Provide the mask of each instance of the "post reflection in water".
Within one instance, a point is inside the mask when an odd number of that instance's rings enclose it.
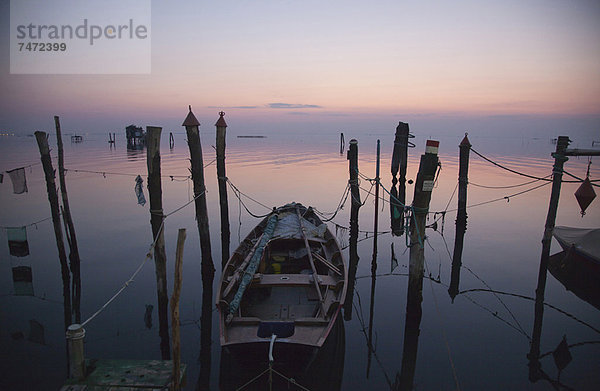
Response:
[[[199,357],[200,369],[196,386],[196,390],[199,391],[210,390],[211,356],[211,346],[212,342],[211,338],[212,330],[213,290],[214,273],[206,273],[202,279],[203,286],[202,295],[202,304],[200,324],[201,329],[200,352]]]

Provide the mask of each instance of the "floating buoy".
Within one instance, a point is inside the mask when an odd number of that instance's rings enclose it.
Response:
[[[587,208],[595,198],[596,196],[595,192],[589,179],[587,176],[586,178],[574,194],[576,198],[581,209],[581,216],[585,215],[585,212]]]

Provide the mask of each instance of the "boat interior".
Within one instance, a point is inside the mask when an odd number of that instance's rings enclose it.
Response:
[[[256,274],[244,295],[239,308],[237,320],[260,319],[264,321],[311,321],[326,320],[335,307],[340,304],[341,288],[343,284],[343,275],[339,268],[328,261],[332,257],[327,252],[327,247],[319,241],[310,241],[310,247],[316,272],[320,295],[317,290],[307,249],[302,239],[272,239],[266,246]],[[319,295],[324,299],[322,306]]]

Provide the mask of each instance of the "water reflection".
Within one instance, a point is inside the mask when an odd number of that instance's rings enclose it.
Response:
[[[462,291],[485,287],[467,268],[498,290],[533,297],[539,252],[539,229],[545,215],[548,187],[518,197],[469,210],[469,237],[464,236],[461,267],[451,252],[461,239],[451,232],[455,224],[446,227],[450,256],[446,255],[440,236],[431,234],[431,262],[442,261],[441,278],[449,287],[433,284],[444,320],[436,319],[433,301],[427,295],[421,305],[423,316],[419,324],[414,316],[408,317],[398,299],[404,296],[408,280],[403,277],[377,277],[373,334],[379,342],[368,381],[364,375],[367,362],[366,337],[362,335],[356,294],[349,293],[344,308],[347,358],[343,364],[344,389],[389,389],[378,365],[391,374],[401,369],[400,354],[404,353],[402,325],[418,344],[418,361],[412,382],[420,389],[449,389],[452,382],[439,329],[445,325],[457,372],[466,389],[553,389],[545,380],[530,385],[526,366],[527,339],[501,320],[502,316],[516,326],[491,294],[458,293],[452,306],[445,290]],[[70,172],[67,178],[82,251],[82,275],[86,286],[82,304],[85,316],[98,308],[108,296],[107,280],[125,281],[136,266],[135,254],[144,254],[152,233],[148,228],[148,208],[136,205],[132,178]],[[255,142],[234,138],[228,146],[228,177],[245,193],[270,207],[292,200],[309,200],[322,210],[333,210],[348,181],[348,160],[339,157],[338,135],[328,146],[326,136],[313,138],[319,142],[303,143],[302,157],[284,135]],[[64,342],[62,311],[37,298],[11,295],[0,299],[0,316],[8,326],[0,341],[7,348],[1,356],[7,365],[0,388],[17,384],[23,373],[40,373],[40,384],[54,383],[46,389],[58,389],[64,377]],[[106,316],[96,318],[90,330],[87,348],[91,357],[122,358],[160,358],[157,319],[149,333],[141,323],[144,304],[152,303],[156,286],[152,264],[147,264],[132,286],[115,303]],[[34,290],[37,296],[58,299],[62,293],[51,221],[28,233]],[[111,172],[144,173],[145,151],[110,152],[104,139],[99,148],[89,139],[67,153],[67,168]],[[50,216],[43,175],[39,166],[28,172],[29,195],[15,196],[9,186],[0,186],[3,225],[18,226]],[[188,389],[219,389],[218,380],[207,381],[218,377],[220,349],[215,329],[208,321],[202,331],[210,329],[216,345],[213,350],[206,341],[198,346],[196,333],[182,334],[182,357],[188,366]],[[556,380],[552,352],[566,332],[569,345],[596,338],[596,332],[569,317],[547,309],[538,361],[549,375]],[[561,373],[561,382],[577,389],[595,389],[600,381],[596,370],[598,345],[571,349],[573,360]],[[550,278],[545,302],[555,304],[597,327],[598,312]],[[451,142],[454,149],[442,158],[444,167],[433,195],[431,211],[444,209],[455,187],[458,164],[456,146],[462,135]],[[532,142],[529,146],[538,157],[533,159],[529,150],[510,147],[512,158],[500,157],[505,164],[542,177],[548,173],[547,146]],[[565,184],[565,196],[561,201],[557,221],[562,225],[594,225],[600,220],[596,203],[582,220],[572,194],[577,186]],[[364,325],[368,324],[367,294],[370,289],[370,264],[357,262],[370,256],[371,242],[366,240],[355,245],[350,237],[349,272],[355,263],[355,275],[367,277],[355,287],[364,291]],[[32,138],[0,143],[6,169],[40,161],[38,151],[28,152]],[[474,159],[468,180],[478,184],[503,186],[523,182]],[[187,184],[164,180],[165,211],[171,211],[189,201]],[[32,317],[44,324],[48,347],[43,347],[43,357],[27,345],[28,322]],[[532,301],[512,297],[506,301],[529,334],[534,316]],[[191,319],[195,301],[203,294],[201,283],[184,284],[181,308],[183,319]],[[218,226],[217,182],[213,171],[206,175],[210,218]],[[181,148],[173,150],[179,158],[166,161],[165,174],[187,175],[188,157]],[[514,192],[469,187],[469,204],[476,204]],[[242,221],[241,236],[255,224],[233,198],[229,203],[233,221]],[[9,264],[9,248],[5,242],[1,255],[5,268],[0,285],[7,291],[13,290],[12,268]],[[200,282],[200,251],[190,251],[185,260],[195,267],[186,268],[186,278]],[[194,211],[187,209],[169,220],[169,227],[195,227]],[[391,236],[380,236],[380,258],[389,259]],[[360,212],[362,220],[372,222],[373,200],[370,196]],[[363,171],[372,171],[374,157],[372,151],[359,158]],[[333,221],[345,226],[351,217],[348,204]],[[256,371],[247,370],[246,381],[267,367],[266,353]],[[91,341],[105,332],[117,338],[109,344]],[[404,239],[395,242],[398,260],[403,263]],[[573,174],[585,173],[585,162],[573,161]],[[414,178],[416,159],[409,157],[407,178]],[[495,156],[510,150],[495,150],[495,141],[483,140]],[[23,341],[12,340],[9,331],[23,330]],[[259,215],[262,207],[249,201],[250,210]],[[166,229],[167,244],[172,242],[173,229]],[[491,311],[475,305],[467,299],[469,295]],[[470,140],[482,150],[482,140],[476,137]],[[370,139],[360,134],[360,142],[366,146]],[[579,379],[587,379],[587,387],[576,384]],[[390,143],[383,145],[384,151],[392,152]],[[15,367],[26,368],[15,375]],[[213,152],[208,144],[206,157]],[[200,353],[200,364],[194,365]],[[287,376],[295,374],[282,369]]]
[[[200,364],[200,369],[196,385],[196,391],[210,390],[210,385],[212,340],[212,325],[213,303],[213,289],[214,273],[204,273],[202,279],[202,304],[200,324],[201,331],[200,352],[198,359]]]
[[[263,349],[250,349],[247,356],[236,354],[231,354],[227,348],[221,348],[220,377],[220,390],[224,391],[231,390],[266,390],[270,389],[269,381],[272,380],[272,390],[294,390],[331,391],[341,390],[344,368],[345,350],[346,342],[344,321],[338,317],[332,330],[322,347],[315,352],[308,362],[304,360],[299,360],[297,354],[302,354],[306,352],[291,350],[285,354],[280,353],[276,343],[274,350],[275,361],[272,368],[277,371],[270,376],[267,372],[268,366],[268,346],[262,345]]]

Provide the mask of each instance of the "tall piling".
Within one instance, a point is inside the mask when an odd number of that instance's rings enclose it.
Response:
[[[148,182],[148,186],[150,205],[151,223],[154,242],[154,255],[157,286],[159,325],[159,333],[161,340],[161,355],[164,360],[170,359],[168,315],[168,297],[167,290],[166,257],[164,238],[164,217],[162,205],[161,165],[160,150],[160,140],[162,127],[146,126]]]
[[[55,179],[55,172],[53,168],[51,159],[47,133],[36,130],[35,135],[41,156],[41,160],[45,176],[48,198],[50,205],[53,225],[61,269],[61,273],[63,285],[64,313],[64,324],[65,330],[72,322],[71,309],[72,307],[70,289],[70,273],[64,243],[60,217],[59,202]]]
[[[400,121],[396,129],[391,167],[392,179],[392,184],[390,202],[391,228],[393,236],[400,236],[404,234],[404,207],[406,195],[406,179],[408,151],[409,125]],[[399,179],[395,178],[398,173]]]
[[[341,132],[340,135],[340,154],[343,154],[345,147],[345,141],[343,132]]]
[[[355,285],[356,275],[359,258],[357,248],[359,228],[358,224],[359,210],[361,206],[360,193],[358,183],[358,143],[356,139],[352,139],[349,143],[349,148],[347,156],[349,163],[349,179],[351,199],[350,226],[349,257],[349,272],[348,287],[346,292],[346,296],[344,304],[344,320],[349,321],[352,317],[352,310],[353,296]]]
[[[416,364],[419,329],[422,316],[422,288],[424,272],[424,249],[426,218],[429,208],[434,182],[435,175],[438,165],[438,155],[439,141],[427,140],[425,154],[421,155],[420,165],[416,180],[412,208],[412,215],[410,227],[410,243],[409,278],[407,294],[406,317],[405,321],[408,329],[404,336],[403,352],[401,372],[397,389],[404,390],[412,389]]]
[[[222,255],[221,262],[222,268],[223,270],[229,258],[230,232],[228,206],[227,181],[225,160],[226,140],[226,131],[227,125],[224,119],[225,112],[221,111],[220,110],[219,115],[220,116],[215,125],[216,127],[216,143],[217,165],[217,173],[219,189],[221,228],[221,243]]]
[[[201,143],[200,139],[199,130],[200,123],[191,111],[191,106],[189,106],[189,112],[182,125],[186,128],[188,143],[190,153],[191,169],[193,184],[197,225],[199,233],[202,259],[201,264],[202,279],[209,275],[214,275],[215,270],[212,258],[208,216],[207,212],[206,189],[204,179],[204,172]]]
[[[69,263],[71,272],[73,277],[71,290],[72,298],[72,311],[75,317],[75,323],[81,323],[81,317],[80,307],[81,295],[80,259],[75,229],[71,214],[66,184],[64,162],[64,153],[61,130],[60,121],[59,116],[54,116],[57,140],[59,181],[63,205],[62,211],[63,219],[65,226],[65,232],[69,248]]]
[[[466,133],[459,146],[459,165],[458,188],[458,208],[456,222],[455,238],[452,262],[451,276],[450,285],[448,291],[453,302],[459,291],[460,274],[460,270],[462,263],[462,254],[464,243],[464,237],[466,232],[467,218],[466,204],[467,200],[468,172],[469,164],[469,157],[471,145]]]
[[[531,381],[537,381],[540,377],[540,373],[541,365],[539,361],[540,351],[540,344],[544,307],[544,301],[548,262],[549,258],[551,241],[556,218],[560,194],[564,163],[569,159],[565,155],[565,151],[570,141],[568,137],[564,136],[560,136],[557,141],[556,150],[552,155],[555,160],[552,172],[553,176],[552,189],[542,242],[542,252],[540,262],[536,292],[535,311],[535,315],[530,350],[528,357],[530,361],[529,366],[529,377]]]

